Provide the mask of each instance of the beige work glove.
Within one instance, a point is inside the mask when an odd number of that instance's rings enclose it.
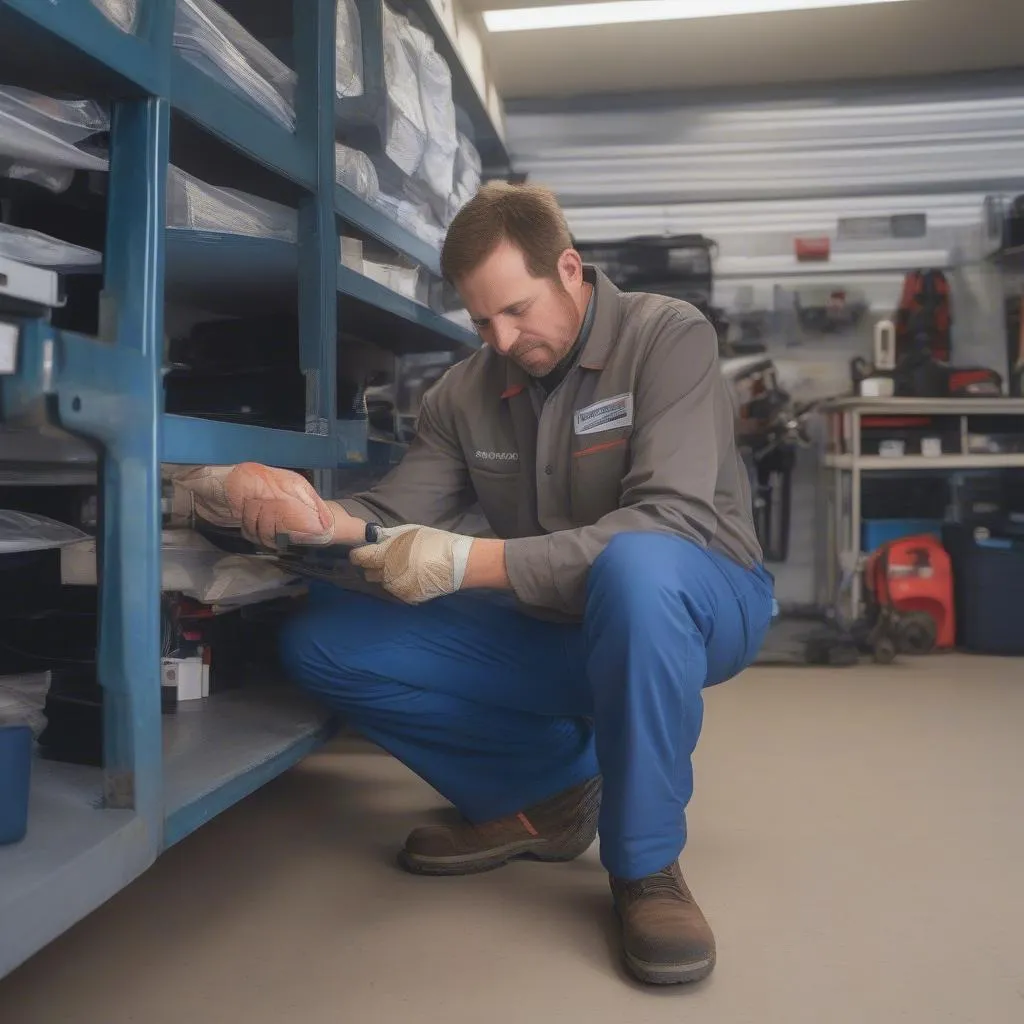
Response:
[[[409,525],[380,530],[380,541],[357,549],[350,554],[351,562],[364,570],[367,581],[381,585],[393,596],[406,603],[415,605],[457,592],[464,581],[473,538],[422,526]]]
[[[325,545],[334,542],[339,518],[352,519],[340,507],[324,502],[305,478],[294,472],[253,463],[244,463],[236,466],[175,469],[169,472],[174,488],[172,515],[192,520],[197,516],[219,526],[240,527],[245,538],[273,549],[279,535],[287,535],[294,544]]]

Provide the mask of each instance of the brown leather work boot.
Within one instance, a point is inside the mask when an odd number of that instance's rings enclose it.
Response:
[[[700,981],[712,972],[716,957],[715,940],[709,925],[685,883],[677,862],[659,872],[634,881],[610,880],[616,910],[622,925],[626,966],[635,977],[646,983],[664,985]]]
[[[410,834],[399,856],[400,865],[412,873],[424,875],[462,875],[478,873],[498,868],[515,859],[526,858],[553,862],[574,860],[591,846],[596,836],[601,794],[601,778],[595,777],[517,814],[480,824],[464,822],[455,825],[418,828]]]

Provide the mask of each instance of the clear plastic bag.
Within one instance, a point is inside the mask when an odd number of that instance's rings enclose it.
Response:
[[[0,158],[0,175],[9,179],[29,182],[37,185],[55,194],[66,191],[70,186],[74,178],[75,170],[71,168],[48,167],[31,165],[14,161],[5,161]]]
[[[50,686],[51,677],[49,672],[9,676],[0,676],[0,727],[26,725],[30,727],[36,739],[48,725],[44,710],[46,698]]]
[[[444,237],[444,230],[431,222],[426,213],[416,204],[404,198],[399,198],[382,192],[371,199],[371,203],[401,226],[426,242],[434,248],[440,250]]]
[[[341,143],[336,143],[336,180],[338,184],[367,200],[371,200],[378,195],[380,189],[376,170],[370,158],[364,153],[346,146]]]
[[[168,172],[166,208],[167,227],[207,231],[261,238],[272,238],[293,243],[297,241],[297,212],[285,206],[241,192],[207,184],[171,165]]]
[[[385,84],[387,96],[387,120],[385,150],[387,156],[407,175],[414,174],[422,160],[426,145],[426,128],[418,82],[418,60],[408,21],[384,3],[383,8],[383,36]]]
[[[455,107],[453,102],[451,73],[447,63],[436,51],[432,39],[425,33],[409,24],[408,33],[418,56],[418,75],[420,99],[427,135],[423,158],[417,171],[418,176],[436,196],[445,201],[453,190],[454,168],[458,144]]]
[[[341,98],[349,98],[361,96],[364,92],[361,23],[354,0],[337,0],[336,13],[336,95]]]
[[[99,252],[62,241],[37,231],[0,224],[0,255],[30,265],[49,269],[80,270],[100,266],[103,258]]]
[[[88,535],[76,528],[39,514],[4,509],[0,509],[0,554],[12,554],[58,548],[87,539]]]
[[[177,0],[173,43],[183,57],[205,73],[219,80],[245,99],[255,104],[290,132],[295,130],[294,98],[297,75],[253,37],[233,18],[211,0]]]
[[[35,166],[106,170],[109,164],[105,158],[82,151],[77,144],[95,134],[108,131],[110,126],[109,116],[104,108],[91,100],[57,100],[45,95],[14,87],[1,87],[0,92],[0,157]]]
[[[482,173],[482,162],[474,144],[464,135],[459,133],[458,138],[459,142],[456,154],[453,189],[448,201],[446,224],[450,223],[469,199],[473,197],[480,188]]]
[[[270,557],[228,555],[196,532],[186,529],[171,529],[162,532],[162,566],[161,591],[177,592],[206,604],[228,604],[265,593],[272,597],[283,588],[293,586],[293,577],[280,569]],[[96,542],[91,538],[63,550],[61,560],[61,578],[64,585],[81,586],[96,585]]]
[[[127,33],[133,33],[135,29],[138,6],[137,0],[92,0],[93,5],[97,7],[106,17],[123,31]]]

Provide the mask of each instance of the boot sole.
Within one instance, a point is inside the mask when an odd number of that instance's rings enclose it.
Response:
[[[625,953],[625,963],[631,974],[643,983],[654,985],[671,985],[695,983],[704,979],[712,973],[716,960],[714,955],[698,961],[674,964],[653,964],[643,961],[628,953]]]
[[[593,839],[584,847],[571,850],[546,849],[532,841],[511,844],[488,851],[484,854],[470,854],[458,856],[433,858],[412,854],[403,849],[398,853],[398,862],[403,869],[412,874],[427,876],[460,876],[484,873],[500,868],[515,860],[532,860],[551,863],[569,862],[581,856],[593,843]]]

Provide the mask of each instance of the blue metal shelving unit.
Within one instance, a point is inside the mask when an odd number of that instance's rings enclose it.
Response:
[[[305,469],[357,466],[367,459],[366,423],[337,418],[335,388],[339,327],[397,352],[475,348],[476,337],[431,311],[340,265],[338,230],[362,231],[438,275],[438,253],[373,207],[335,184],[335,0],[293,0],[293,65],[298,75],[296,132],[290,133],[207,77],[172,51],[173,0],[142,0],[136,33],[124,34],[88,0],[0,0],[0,77],[3,83],[88,96],[114,104],[100,337],[85,337],[36,320],[21,323],[17,374],[0,379],[5,423],[35,428],[55,425],[92,443],[100,453],[102,504],[98,670],[104,691],[105,763],[101,770],[38,761],[34,768],[28,837],[16,846],[0,847],[0,977],[142,873],[166,848],[312,751],[331,731],[327,715],[287,689],[222,693],[162,719],[159,698],[160,618],[160,462],[227,463],[248,460]],[[164,414],[161,381],[165,299],[215,312],[257,313],[263,304],[291,304],[298,311],[301,368],[315,381],[305,433]],[[165,183],[171,154],[190,148],[199,165],[220,167],[220,183],[258,188],[298,208],[298,243],[164,229]],[[469,111],[489,166],[507,165],[507,154],[463,68],[453,67],[457,103]],[[439,21],[418,3],[416,9],[450,62],[457,58]]]

